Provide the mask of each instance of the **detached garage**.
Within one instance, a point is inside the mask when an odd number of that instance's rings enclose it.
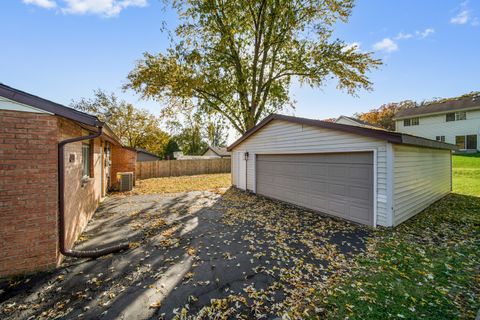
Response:
[[[254,127],[228,148],[232,153],[232,183],[238,188],[271,198],[283,201],[370,226],[395,226],[415,215],[451,191],[451,152],[456,146],[410,135],[375,129],[273,114]]]

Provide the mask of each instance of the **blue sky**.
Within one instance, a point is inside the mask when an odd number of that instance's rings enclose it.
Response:
[[[73,99],[92,96],[92,89],[100,88],[117,93],[128,101],[157,113],[160,107],[156,102],[142,101],[131,92],[122,92],[121,87],[125,82],[126,76],[145,50],[153,53],[164,50],[168,45],[167,36],[161,32],[161,21],[166,20],[171,27],[177,22],[174,12],[164,9],[160,0],[9,0],[0,2],[0,19],[3,28],[0,53],[0,82],[67,105]],[[335,83],[328,83],[322,90],[294,85],[291,92],[296,102],[296,110],[288,112],[295,115],[320,119],[369,110],[384,103],[407,99],[420,100],[436,97],[450,97],[480,89],[480,1],[426,0],[358,0],[348,24],[338,24],[334,35],[352,44],[358,44],[361,51],[375,51],[375,56],[384,60],[384,66],[369,75],[375,86],[372,92],[360,92],[357,98],[335,89]]]

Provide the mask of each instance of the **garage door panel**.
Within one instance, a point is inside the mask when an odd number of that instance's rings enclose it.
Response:
[[[360,153],[315,154],[269,155],[257,155],[256,173],[257,187],[257,193],[264,195],[271,198],[277,199],[369,225],[373,224],[373,153],[368,152]]]
[[[370,189],[363,187],[361,187],[349,186],[349,190],[348,195],[353,198],[360,200],[364,200],[368,202],[372,199],[372,194]]]
[[[371,173],[371,167],[367,165],[359,166],[360,165],[356,165],[348,168],[348,177],[351,179],[355,179],[363,181],[371,181],[372,176]]]
[[[345,202],[330,200],[328,203],[328,210],[329,208],[330,212],[335,213],[340,216],[342,217],[346,217],[347,215],[348,210],[348,206],[347,202]]]
[[[365,219],[363,218],[370,213],[370,208],[368,207],[363,207],[351,205],[349,215],[350,216],[352,217],[354,221],[360,222]]]
[[[329,195],[338,196],[343,196],[341,197],[347,196],[347,186],[343,185],[334,184],[330,184],[328,189]]]

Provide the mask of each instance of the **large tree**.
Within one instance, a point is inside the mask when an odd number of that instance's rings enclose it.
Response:
[[[168,142],[169,137],[167,133],[160,129],[160,119],[146,110],[136,108],[131,104],[117,98],[114,93],[108,94],[101,90],[95,90],[93,98],[82,98],[71,103],[71,107],[97,116],[102,120],[107,113],[111,114],[108,124],[114,132],[126,146],[135,148],[139,147],[160,155],[163,154],[165,146]]]
[[[225,120],[221,117],[210,116],[207,121],[205,121],[204,127],[204,131],[205,138],[209,145],[217,147],[224,147],[227,145],[228,135],[228,127],[225,122]]]
[[[366,73],[382,63],[372,57],[372,53],[361,52],[341,40],[332,38],[334,27],[338,21],[346,22],[353,8],[354,0],[186,0],[180,1],[172,0],[172,4],[179,14],[180,22],[175,31],[170,48],[164,53],[154,54],[146,53],[129,75],[129,82],[124,88],[130,88],[148,98],[156,99],[163,102],[165,115],[176,116],[179,109],[209,113],[216,113],[226,118],[238,132],[243,133],[252,127],[266,114],[279,111],[293,104],[288,91],[293,79],[316,88],[333,78],[338,79],[338,88],[353,94],[360,89],[372,89]]]
[[[372,124],[375,124],[385,129],[393,131],[395,130],[395,124],[394,117],[397,112],[402,109],[414,107],[417,106],[415,102],[410,100],[407,100],[396,103],[391,103],[385,104],[376,109],[371,109],[370,111],[362,113],[355,113],[354,117]]]

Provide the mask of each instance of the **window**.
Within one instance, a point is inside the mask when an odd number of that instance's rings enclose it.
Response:
[[[83,143],[82,146],[82,177],[84,178],[89,177],[93,177],[92,163],[93,153],[93,140],[92,140],[88,143]]]
[[[446,121],[448,122],[455,121],[466,120],[466,112],[458,112],[454,113],[447,113],[446,116]]]
[[[404,119],[404,126],[412,126],[419,125],[419,119],[417,116],[416,118],[406,119]]]
[[[476,134],[474,135],[467,135],[466,138],[466,149],[473,150],[477,149],[477,136]]]
[[[456,136],[455,139],[455,143],[459,149],[465,149],[465,136]]]
[[[464,150],[476,150],[477,148],[477,136],[475,133],[474,135],[458,136],[456,136],[456,144],[459,149]]]
[[[441,142],[445,142],[445,136],[436,136],[436,140]]]

